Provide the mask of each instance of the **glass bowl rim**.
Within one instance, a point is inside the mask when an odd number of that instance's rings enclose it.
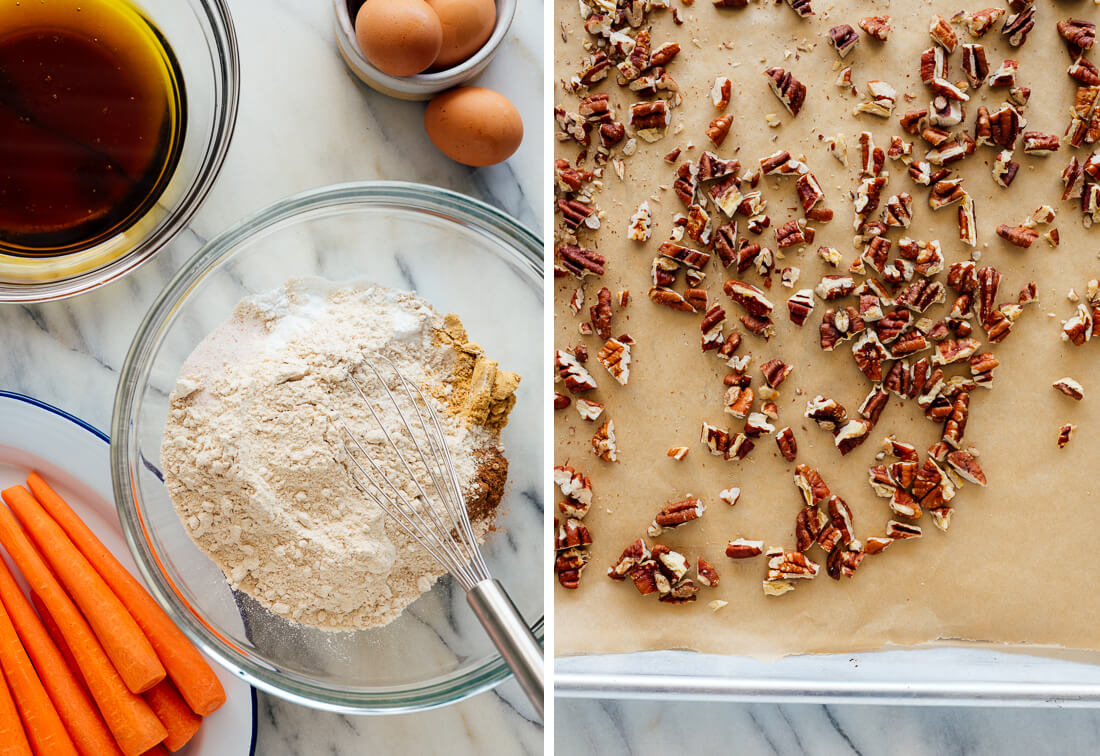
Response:
[[[187,225],[204,202],[220,174],[235,132],[240,96],[240,58],[235,26],[226,0],[187,0],[201,21],[206,21],[203,33],[211,43],[215,83],[215,103],[210,142],[206,150],[206,156],[192,182],[191,188],[183,195],[178,206],[166,218],[164,223],[136,246],[98,267],[66,278],[26,283],[0,283],[0,303],[21,303],[26,304],[67,299],[96,289],[122,278],[138,268],[166,246]]]
[[[372,690],[328,686],[277,671],[267,664],[256,662],[191,613],[171,580],[159,568],[159,557],[150,545],[131,470],[136,469],[131,418],[139,390],[144,387],[151,364],[149,358],[159,347],[177,311],[194,286],[256,234],[322,209],[399,206],[403,209],[440,216],[495,237],[512,252],[514,260],[542,281],[545,275],[541,241],[536,234],[500,210],[466,195],[434,186],[398,181],[365,181],[324,186],[280,200],[242,220],[212,239],[190,258],[162,290],[139,325],[121,369],[112,413],[110,458],[114,497],[127,544],[151,593],[181,630],[206,654],[253,685],[286,700],[318,709],[351,714],[390,714],[414,712],[449,705],[493,688],[512,674],[499,654],[491,654],[486,661],[467,671],[424,683],[391,686]],[[541,642],[544,631],[544,615],[531,626]]]

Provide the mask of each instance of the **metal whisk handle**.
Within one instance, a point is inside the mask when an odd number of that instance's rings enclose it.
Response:
[[[467,592],[467,600],[521,686],[542,718],[544,707],[544,671],[543,650],[501,584],[496,580],[490,578],[477,584]]]

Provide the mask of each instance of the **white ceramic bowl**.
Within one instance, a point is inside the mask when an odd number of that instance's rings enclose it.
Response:
[[[509,29],[516,11],[517,0],[496,0],[497,15],[492,35],[482,48],[470,58],[456,66],[443,70],[402,77],[391,76],[379,70],[366,59],[358,45],[354,27],[354,19],[350,14],[347,0],[333,0],[335,34],[338,47],[345,61],[353,73],[370,87],[386,95],[405,100],[426,100],[438,93],[470,81],[480,74],[489,64],[497,52]]]

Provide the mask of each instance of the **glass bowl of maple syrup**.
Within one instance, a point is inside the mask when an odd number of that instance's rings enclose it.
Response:
[[[0,302],[30,302],[65,298],[96,288],[133,270],[162,248],[190,219],[208,193],[223,163],[236,122],[239,74],[236,38],[226,0],[0,0]]]

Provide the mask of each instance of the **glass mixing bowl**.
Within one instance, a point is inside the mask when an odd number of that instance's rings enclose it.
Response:
[[[278,203],[226,231],[199,251],[166,287],[140,325],[122,370],[113,414],[111,458],[116,501],[130,548],[153,594],[186,633],[213,658],[257,686],[283,698],[319,708],[354,713],[402,712],[449,704],[494,686],[510,674],[465,601],[464,593],[447,575],[387,627],[348,633],[333,633],[305,627],[271,613],[243,594],[232,591],[217,566],[195,546],[176,513],[158,470],[161,440],[171,392],[183,361],[206,335],[229,316],[241,298],[273,289],[295,276],[317,276],[336,282],[370,282],[418,293],[442,313],[455,312],[489,356],[523,377],[511,418],[501,437],[511,467],[498,526],[483,548],[492,573],[501,580],[536,633],[542,635],[544,547],[543,526],[544,417],[543,272],[541,240],[499,211],[465,196],[433,187],[406,183],[375,182],[341,185],[308,192]]]
[[[88,249],[54,257],[25,257],[0,253],[0,302],[30,302],[62,299],[94,289],[135,269],[168,243],[191,218],[208,193],[222,165],[233,134],[238,106],[239,64],[236,36],[226,0],[134,0],[135,5],[166,39],[178,61],[183,81],[186,121],[179,161],[160,198],[138,221],[120,233]]]

